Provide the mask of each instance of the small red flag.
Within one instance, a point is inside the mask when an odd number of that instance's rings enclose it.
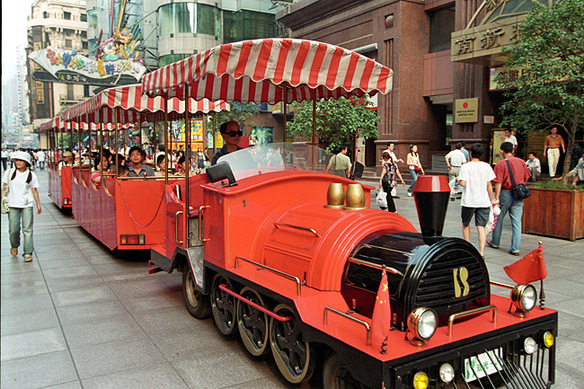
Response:
[[[525,284],[541,280],[548,276],[544,260],[542,245],[540,241],[539,247],[511,265],[504,267],[504,269],[508,276],[514,281],[519,284]]]
[[[388,281],[385,268],[384,268],[377,294],[372,316],[371,333],[371,341],[372,346],[376,346],[380,345],[382,348],[382,352],[384,352],[383,343],[386,339],[391,327],[391,314],[390,299],[388,287]]]

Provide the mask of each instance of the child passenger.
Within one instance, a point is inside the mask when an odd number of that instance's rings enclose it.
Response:
[[[129,177],[143,177],[144,175],[149,176],[154,176],[154,172],[152,168],[144,164],[143,163],[146,157],[146,154],[139,146],[135,146],[130,149],[129,154],[129,158],[132,163],[132,166],[130,170]]]

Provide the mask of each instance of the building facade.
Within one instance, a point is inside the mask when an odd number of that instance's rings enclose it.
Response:
[[[398,156],[404,159],[411,144],[417,144],[424,166],[438,172],[446,170],[443,155],[462,139],[468,144],[479,142],[489,147],[500,120],[498,109],[502,101],[502,93],[489,86],[492,67],[503,64],[502,47],[506,44],[512,44],[520,22],[531,9],[533,3],[523,0],[395,0],[391,1],[371,0],[299,0],[278,14],[278,21],[292,30],[294,37],[317,40],[345,47],[375,59],[394,70],[394,89],[389,94],[378,98],[379,138],[366,142],[366,166],[379,166],[380,153],[389,141],[395,143]]]

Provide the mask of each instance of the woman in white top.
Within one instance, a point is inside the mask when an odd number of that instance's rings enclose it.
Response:
[[[18,151],[13,154],[12,158],[15,163],[15,168],[6,171],[3,180],[3,190],[5,186],[9,187],[8,199],[9,211],[9,231],[12,256],[17,256],[20,243],[20,234],[21,222],[23,231],[24,243],[24,262],[31,262],[34,249],[33,244],[33,199],[36,204],[38,215],[42,212],[38,191],[39,183],[37,177],[30,169],[32,163],[30,155],[24,152]]]
[[[406,162],[408,166],[410,173],[412,177],[412,182],[407,191],[408,196],[412,196],[414,186],[417,180],[417,176],[421,174],[421,175],[425,174],[421,163],[419,157],[417,145],[411,145],[409,155],[408,153]]]

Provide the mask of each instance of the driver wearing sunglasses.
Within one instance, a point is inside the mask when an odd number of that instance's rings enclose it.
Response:
[[[240,137],[243,135],[243,131],[239,128],[239,124],[233,120],[229,122],[223,123],[220,127],[220,132],[223,139],[224,144],[222,148],[217,151],[212,158],[211,162],[212,166],[216,164],[218,159],[222,156],[241,149],[238,145],[240,141]]]

